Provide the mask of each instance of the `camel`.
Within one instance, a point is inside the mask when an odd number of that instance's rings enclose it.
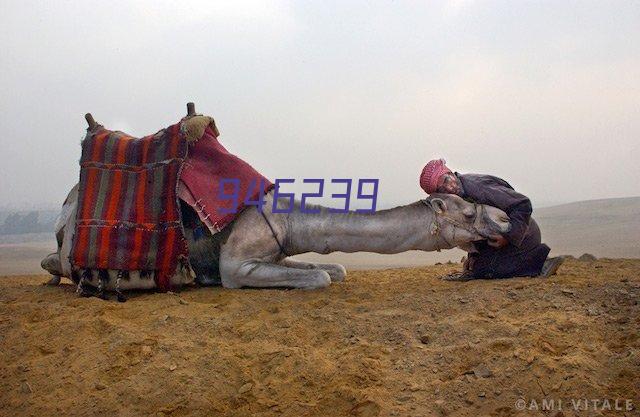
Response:
[[[217,234],[194,240],[192,230],[185,229],[189,250],[189,263],[196,269],[219,269],[219,282],[213,277],[203,277],[200,282],[206,284],[220,283],[224,288],[256,288],[279,287],[307,289],[321,289],[346,278],[346,269],[340,264],[300,262],[289,258],[294,255],[310,252],[325,254],[337,251],[350,253],[361,251],[390,254],[412,250],[433,251],[458,247],[469,250],[473,242],[486,239],[496,233],[507,233],[510,228],[509,219],[504,212],[494,207],[470,203],[455,195],[437,194],[410,204],[371,213],[352,211],[345,213],[331,213],[327,207],[307,204],[305,212],[301,211],[300,201],[296,200],[290,213],[272,213],[273,189],[266,194],[262,213],[254,206],[245,207],[233,222]],[[61,276],[78,278],[78,271],[73,271],[69,258],[75,223],[78,189],[77,184],[67,195],[56,228],[58,250],[42,260],[42,267],[54,275],[50,283],[58,284]],[[130,271],[125,280],[114,270],[108,270],[109,277],[105,290],[148,289],[155,288],[155,281],[140,271]],[[171,279],[171,285],[177,286],[194,281],[188,268],[180,268]],[[99,288],[105,280],[98,279],[96,271],[90,277],[86,277],[86,283]],[[280,200],[276,203],[279,209],[285,209],[287,202]],[[317,209],[317,213],[309,214],[308,209]]]

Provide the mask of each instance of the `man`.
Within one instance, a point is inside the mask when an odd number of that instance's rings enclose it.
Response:
[[[539,276],[548,277],[555,273],[563,261],[561,257],[547,259],[550,249],[546,244],[541,243],[541,234],[537,223],[531,218],[532,208],[530,200],[525,196],[515,191],[506,181],[491,175],[453,173],[446,165],[443,159],[429,161],[420,175],[420,187],[429,194],[436,193],[455,194],[471,202],[490,205],[501,209],[510,217],[511,230],[504,235],[496,234],[485,242],[475,243],[476,252],[469,253],[463,274],[448,278],[452,280],[467,280],[477,278],[504,278],[518,276]]]

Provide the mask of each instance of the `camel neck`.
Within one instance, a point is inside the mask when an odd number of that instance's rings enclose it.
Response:
[[[432,251],[437,249],[437,239],[430,234],[430,227],[433,221],[433,212],[420,202],[372,213],[365,213],[352,211],[345,213],[331,213],[327,207],[314,206],[321,212],[312,214],[300,212],[298,206],[289,216],[289,226],[287,244],[287,252],[291,255],[309,252],[325,254],[337,251],[350,253],[359,251],[386,254],[391,254],[414,250]]]

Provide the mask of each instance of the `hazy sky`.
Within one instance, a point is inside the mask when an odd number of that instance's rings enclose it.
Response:
[[[426,160],[442,156],[457,171],[489,173],[503,177],[533,200],[535,206],[586,199],[640,195],[640,2],[604,1],[489,2],[461,1],[436,2],[368,1],[224,2],[0,1],[0,159],[0,207],[55,207],[61,203],[70,187],[78,180],[80,145],[86,126],[83,116],[88,111],[107,127],[143,137],[177,121],[185,112],[185,102],[193,100],[198,111],[215,117],[223,144],[270,178],[380,178],[380,205],[388,206],[417,200],[423,196],[416,180]]]

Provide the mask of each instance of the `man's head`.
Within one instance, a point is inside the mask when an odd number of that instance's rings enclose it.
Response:
[[[423,169],[420,178],[420,186],[426,193],[431,194],[436,192],[449,194],[462,195],[462,188],[460,181],[452,171],[445,165],[446,161],[443,159],[436,159],[428,162]]]

